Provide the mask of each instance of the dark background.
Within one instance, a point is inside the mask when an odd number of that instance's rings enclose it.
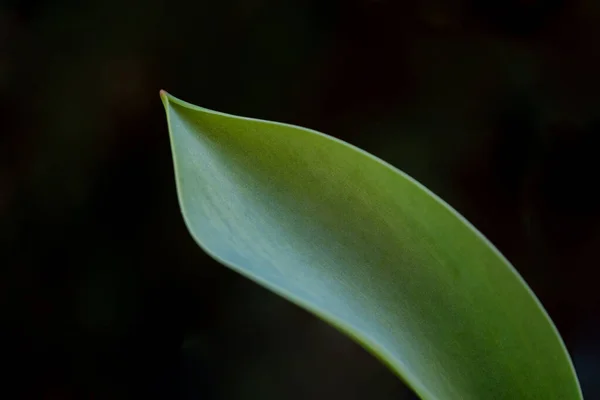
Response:
[[[600,109],[600,2],[593,0],[395,0],[218,0],[212,1],[118,0],[0,0],[0,123],[1,355],[5,367],[0,390],[17,390],[5,398],[58,399],[410,399],[404,385],[362,349],[310,315],[210,260],[189,237],[178,210],[165,115],[158,93],[161,88],[187,101],[220,111],[302,125],[334,135],[378,155],[418,179],[471,220],[511,260],[543,302],[560,331],[574,360],[587,399],[599,399],[600,349],[598,262],[600,211],[598,190]]]

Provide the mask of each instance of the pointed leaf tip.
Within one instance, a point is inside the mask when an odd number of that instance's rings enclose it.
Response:
[[[160,97],[164,107],[167,108],[168,103],[168,99],[169,95],[168,94],[165,90],[161,89],[159,92]]]

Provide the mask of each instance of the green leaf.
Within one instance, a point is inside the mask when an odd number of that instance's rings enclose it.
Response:
[[[161,92],[170,131],[179,201],[187,227],[199,246],[221,263],[315,314],[352,338],[390,367],[423,399],[511,399],[582,399],[581,391],[569,356],[557,331],[542,306],[509,262],[464,218],[419,183],[383,161],[355,147],[321,133],[289,125],[229,115],[198,107]]]

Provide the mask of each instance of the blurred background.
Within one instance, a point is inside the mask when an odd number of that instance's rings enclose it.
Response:
[[[600,4],[595,0],[230,0],[169,2],[165,0],[0,0],[0,292],[2,301],[0,357],[6,368],[0,390],[15,391],[8,398],[47,399],[414,399],[398,379],[355,344],[314,317],[210,260],[189,237],[178,209],[167,128],[158,90],[163,89],[189,102],[228,113],[292,123],[320,130],[366,149],[415,177],[465,215],[511,260],[543,302],[560,331],[575,362],[586,399],[600,399],[600,298],[597,250],[600,246],[600,207],[598,190],[600,123]]]

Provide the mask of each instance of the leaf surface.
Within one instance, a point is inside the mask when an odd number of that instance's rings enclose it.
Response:
[[[379,159],[355,147],[324,134],[296,126],[229,115],[198,107],[161,92],[168,119],[179,201],[187,227],[199,246],[216,260],[318,316],[358,342],[398,374],[422,399],[458,400],[519,399],[582,399],[572,362],[557,331],[536,297],[511,265],[489,241],[452,208],[412,178]]]

